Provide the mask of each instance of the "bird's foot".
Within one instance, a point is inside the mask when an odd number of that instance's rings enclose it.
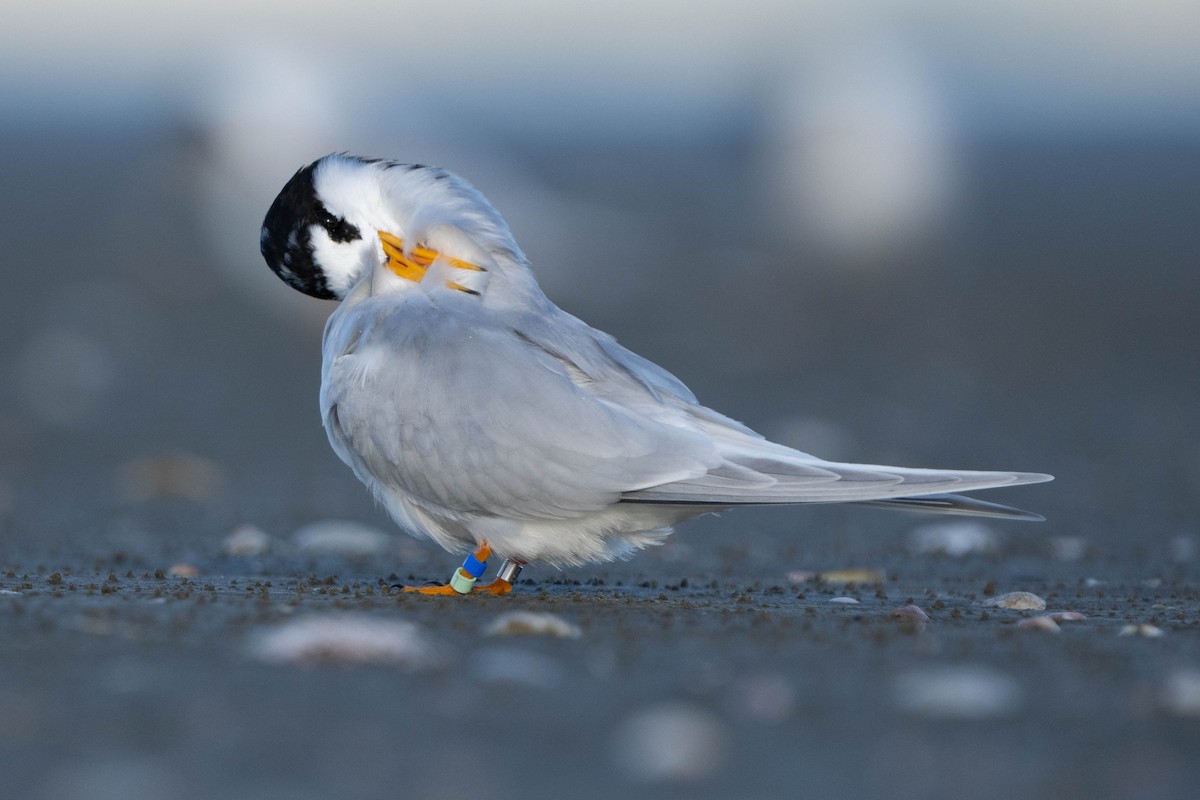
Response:
[[[449,584],[440,584],[442,585],[420,586],[422,587],[408,586],[401,587],[401,591],[407,593],[417,593],[428,596],[459,596],[462,594]]]
[[[508,595],[512,590],[512,583],[501,578],[497,578],[490,583],[482,586],[477,586],[473,588],[473,593],[482,594],[489,594],[495,596]]]
[[[434,587],[401,587],[401,591],[434,597],[452,597],[477,594],[497,596],[509,594],[524,564],[520,561],[505,559],[496,580],[476,588],[475,581],[485,573],[487,556],[492,554],[492,550],[485,541],[474,554],[468,556],[461,567],[450,578],[450,583],[441,584]]]
[[[495,596],[510,594],[513,585],[505,580],[497,578],[489,584],[473,586],[468,592],[461,592],[451,584],[432,585],[419,587],[409,586],[400,587],[402,592],[409,593],[416,593],[428,596],[460,596],[464,594],[489,594]]]
[[[486,568],[486,561],[492,550],[485,540],[476,551],[465,560],[463,566],[455,570],[448,584],[419,587],[403,586],[402,591],[408,593],[417,593],[429,596],[458,596],[475,593],[488,594],[495,596],[505,595],[511,592],[513,583],[523,567],[521,563],[510,559],[505,561],[496,580],[484,586],[475,586],[477,579],[482,576]]]

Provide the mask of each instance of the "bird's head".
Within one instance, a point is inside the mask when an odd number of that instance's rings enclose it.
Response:
[[[467,273],[470,266],[488,264],[480,272],[485,273],[499,260],[524,271],[525,260],[501,217],[479,192],[457,176],[437,168],[337,154],[331,154],[299,170],[285,185],[266,214],[260,236],[260,249],[268,265],[286,284],[313,297],[341,300],[363,278],[382,265],[401,278],[419,284],[432,257],[441,256]]]

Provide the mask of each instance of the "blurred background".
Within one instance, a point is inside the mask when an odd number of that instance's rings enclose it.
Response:
[[[1061,526],[1099,541],[1161,543],[1193,526],[1200,480],[1195,340],[1200,234],[1200,50],[1193,45],[1200,9],[1189,3],[830,3],[806,2],[549,4],[537,3],[210,3],[184,7],[65,0],[46,9],[10,3],[0,35],[0,113],[4,306],[0,327],[0,509],[9,541],[105,548],[122,537],[143,545],[182,529],[181,541],[200,542],[245,521],[285,528],[331,512],[382,521],[326,446],[316,411],[321,323],[332,307],[287,290],[257,255],[257,227],[274,194],[297,168],[332,150],[442,165],[472,180],[506,216],[553,300],[679,374],[707,402],[775,437],[832,459],[1056,472],[1059,482],[1034,502]]]
[[[301,296],[274,278],[258,254],[258,229],[267,206],[294,170],[333,150],[444,166],[472,181],[506,217],[552,300],[678,374],[707,403],[781,441],[832,459],[925,466],[1043,471],[1059,476],[1051,485],[988,496],[1046,513],[1050,522],[1008,533],[1022,541],[1061,541],[1118,569],[1130,559],[1166,569],[1194,558],[1200,495],[1198,315],[1200,304],[1200,5],[1186,2],[869,2],[613,0],[604,4],[464,0],[174,4],[61,0],[50,5],[6,3],[0,35],[0,308],[0,542],[10,563],[132,553],[143,559],[205,561],[236,526],[251,524],[282,538],[313,519],[342,518],[394,529],[327,446],[317,411],[321,326],[333,305]],[[916,518],[858,510],[746,511],[735,523],[771,547],[799,542],[811,561],[866,562]],[[729,519],[700,521],[675,539],[701,549],[729,535]],[[413,543],[401,561],[448,557]]]

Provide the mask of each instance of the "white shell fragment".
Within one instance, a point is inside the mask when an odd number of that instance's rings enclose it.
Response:
[[[1035,594],[1028,592],[1019,591],[1004,594],[990,599],[984,602],[985,606],[1016,610],[1043,610],[1047,607],[1045,600]]]
[[[434,665],[442,660],[440,649],[417,624],[403,620],[383,619],[362,615],[338,614],[297,619],[277,627],[256,632],[250,643],[249,652],[254,658],[271,663],[298,664],[390,664],[414,669]]]
[[[1006,716],[1016,712],[1022,703],[1022,692],[1016,680],[1004,673],[982,666],[953,666],[911,672],[901,675],[896,681],[894,691],[895,703],[901,711],[926,717],[948,719],[985,719]]]
[[[255,526],[246,524],[237,527],[226,537],[223,543],[223,549],[226,554],[237,556],[252,556],[263,555],[269,551],[271,543],[271,538],[269,534]]]
[[[1164,636],[1164,631],[1156,626],[1149,624],[1130,624],[1122,627],[1117,634],[1120,636],[1139,636],[1147,638],[1156,638]]]
[[[297,548],[306,553],[318,555],[330,555],[351,558],[362,558],[381,555],[387,550],[391,537],[378,529],[356,522],[340,520],[320,520],[301,527],[293,535],[293,540]]]
[[[884,574],[878,570],[862,568],[849,568],[818,573],[816,577],[823,582],[833,584],[846,584],[850,583],[863,584],[882,584],[885,580]]]
[[[1059,623],[1068,622],[1076,622],[1086,620],[1086,616],[1080,612],[1072,611],[1061,611],[1048,614],[1050,618]]]
[[[485,634],[492,636],[515,635],[541,635],[565,638],[578,638],[582,633],[577,626],[552,613],[544,612],[515,611],[501,614],[486,627]]]
[[[1072,562],[1081,560],[1087,554],[1088,546],[1088,541],[1082,537],[1072,536],[1055,536],[1048,540],[1053,557],[1057,560]]]
[[[846,596],[838,596],[836,597],[829,598],[828,602],[834,604],[853,605],[858,604],[861,602],[855,598]]]
[[[729,747],[729,738],[722,724],[711,714],[694,706],[682,704],[667,704],[642,710],[618,727],[614,735],[614,759],[626,776],[635,781],[651,783],[666,782],[700,781],[716,772],[724,761]]]
[[[1169,712],[1178,716],[1195,717],[1200,717],[1200,669],[1192,668],[1182,668],[1168,675],[1161,689],[1160,697],[1162,706]]]
[[[912,530],[908,538],[909,549],[916,554],[940,554],[956,557],[991,553],[997,550],[999,541],[995,533],[984,524],[972,521],[953,521],[922,525]]]
[[[1041,631],[1052,633],[1060,633],[1061,629],[1057,622],[1049,615],[1041,615],[1021,620],[1017,625],[1018,629]]]

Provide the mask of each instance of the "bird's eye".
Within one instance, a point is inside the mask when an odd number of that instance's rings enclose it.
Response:
[[[359,229],[342,218],[337,217],[322,206],[318,206],[316,216],[318,222],[325,230],[333,241],[341,243],[353,241],[362,238]]]

